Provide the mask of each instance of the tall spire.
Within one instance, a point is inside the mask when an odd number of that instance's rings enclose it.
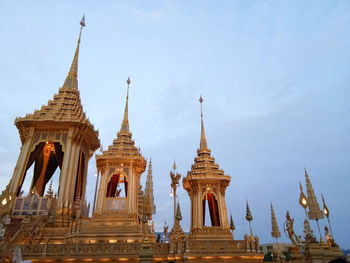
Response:
[[[199,99],[199,100],[201,107],[201,131],[200,146],[199,150],[208,150],[206,137],[205,134],[204,126],[203,115],[202,104],[204,100],[203,99],[201,95]]]
[[[280,233],[276,218],[274,210],[272,203],[271,204],[271,221],[272,227],[271,236],[277,239],[277,238],[281,236],[281,233]]]
[[[124,117],[121,125],[120,132],[120,133],[124,133],[128,134],[130,133],[129,129],[128,112],[128,107],[129,91],[129,87],[131,83],[131,80],[129,76],[126,82],[127,82],[127,90],[126,101],[124,113]]]
[[[80,26],[80,31],[77,43],[76,51],[75,52],[71,66],[67,76],[63,85],[63,87],[68,88],[77,89],[78,87],[77,79],[78,71],[78,63],[79,53],[81,38],[82,30],[84,26],[85,28],[85,17],[84,15],[80,23],[81,27]]]

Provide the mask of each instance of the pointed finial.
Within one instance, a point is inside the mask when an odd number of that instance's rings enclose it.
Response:
[[[172,167],[174,171],[177,169],[176,163],[174,159],[173,167]]]
[[[63,85],[63,87],[68,88],[77,89],[78,87],[77,79],[78,71],[78,62],[80,45],[82,30],[84,26],[85,28],[85,17],[84,15],[80,23],[80,30],[78,39],[77,44],[76,50],[74,55],[73,60],[71,64],[70,69]]]
[[[81,28],[80,26],[80,31],[77,43],[78,43],[77,46],[76,50],[68,75],[73,77],[77,77],[78,69],[78,63],[79,51],[81,39],[81,36],[83,27],[85,27],[85,15],[83,15],[83,17],[81,21],[80,22]]]
[[[148,169],[151,170],[152,173],[152,162],[151,157],[148,164]]]
[[[126,82],[127,84],[127,90],[126,101],[124,113],[124,117],[121,125],[120,132],[121,133],[125,133],[129,134],[130,133],[129,129],[128,112],[128,107],[129,91],[129,87],[131,83],[131,80],[129,76]]]
[[[200,95],[199,101],[201,106],[201,131],[200,146],[200,150],[208,150],[206,137],[205,134],[204,125],[203,116],[203,112],[202,105],[203,101],[204,101],[202,96]]]

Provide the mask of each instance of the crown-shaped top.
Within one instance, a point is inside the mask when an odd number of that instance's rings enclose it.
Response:
[[[215,163],[215,158],[211,156],[211,151],[207,145],[207,140],[205,134],[203,115],[202,104],[204,100],[201,95],[199,100],[201,107],[201,132],[199,149],[197,149],[197,155],[194,160],[194,162],[190,170],[187,175],[187,179],[185,176],[184,181],[190,178],[212,178],[217,179],[219,178],[230,181],[230,176],[224,174],[223,170],[219,168],[219,164]]]
[[[121,158],[126,159],[136,159],[140,160],[143,172],[146,166],[146,161],[141,154],[140,149],[136,148],[135,143],[132,139],[132,134],[129,129],[128,111],[129,93],[129,87],[131,83],[130,76],[127,81],[127,91],[125,107],[124,111],[124,115],[120,130],[117,134],[117,138],[113,140],[113,144],[108,147],[108,150],[102,152],[102,155],[96,155],[96,160]]]
[[[78,82],[77,78],[78,70],[78,62],[80,43],[83,24],[80,30],[75,53],[71,66],[63,85],[59,90],[58,94],[54,95],[53,99],[49,100],[47,104],[42,106],[40,110],[36,110],[31,114],[27,114],[24,118],[19,117],[15,119],[15,125],[19,128],[26,123],[50,121],[65,122],[72,122],[77,123],[84,124],[88,126],[95,132],[98,138],[98,132],[94,131],[94,127],[86,116],[81,103],[80,94],[78,88]]]

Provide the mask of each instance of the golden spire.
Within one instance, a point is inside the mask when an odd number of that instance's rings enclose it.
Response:
[[[77,43],[76,51],[75,52],[71,66],[67,76],[63,85],[63,87],[68,88],[77,89],[78,84],[77,82],[78,66],[78,62],[80,45],[82,30],[84,26],[85,28],[85,17],[84,15],[80,23],[81,27],[80,26],[80,31]]]
[[[304,167],[305,172],[305,176],[307,191],[307,198],[309,210],[308,214],[310,219],[317,220],[324,218],[323,212],[320,209],[320,207],[315,195],[311,181],[307,172],[305,168]]]
[[[280,233],[276,218],[274,210],[272,203],[271,204],[271,219],[272,227],[271,236],[277,239],[277,238],[281,236],[281,233]]]
[[[129,128],[128,113],[128,107],[129,91],[129,87],[131,83],[131,80],[129,76],[126,82],[127,82],[127,90],[126,101],[124,113],[124,117],[121,125],[120,132],[121,133],[130,134]]]
[[[203,99],[201,95],[199,99],[199,100],[201,107],[201,131],[200,146],[199,150],[201,151],[205,150],[204,151],[208,150],[206,137],[205,134],[204,125],[203,116],[203,112],[202,107]]]
[[[145,193],[144,193],[146,209],[146,213],[150,221],[150,218],[151,220],[153,213],[154,215],[156,211],[156,207],[154,204],[153,185],[152,163],[151,159],[150,159],[148,167],[148,171],[145,189]]]

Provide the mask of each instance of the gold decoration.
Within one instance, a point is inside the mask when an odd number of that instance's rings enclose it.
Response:
[[[307,197],[309,210],[308,214],[310,219],[314,220],[318,220],[324,218],[323,212],[321,211],[315,195],[311,181],[307,172],[305,168],[305,176],[307,191]]]
[[[276,218],[274,210],[272,203],[271,204],[271,221],[272,227],[271,236],[277,239],[277,238],[281,236],[281,233],[280,233]]]

